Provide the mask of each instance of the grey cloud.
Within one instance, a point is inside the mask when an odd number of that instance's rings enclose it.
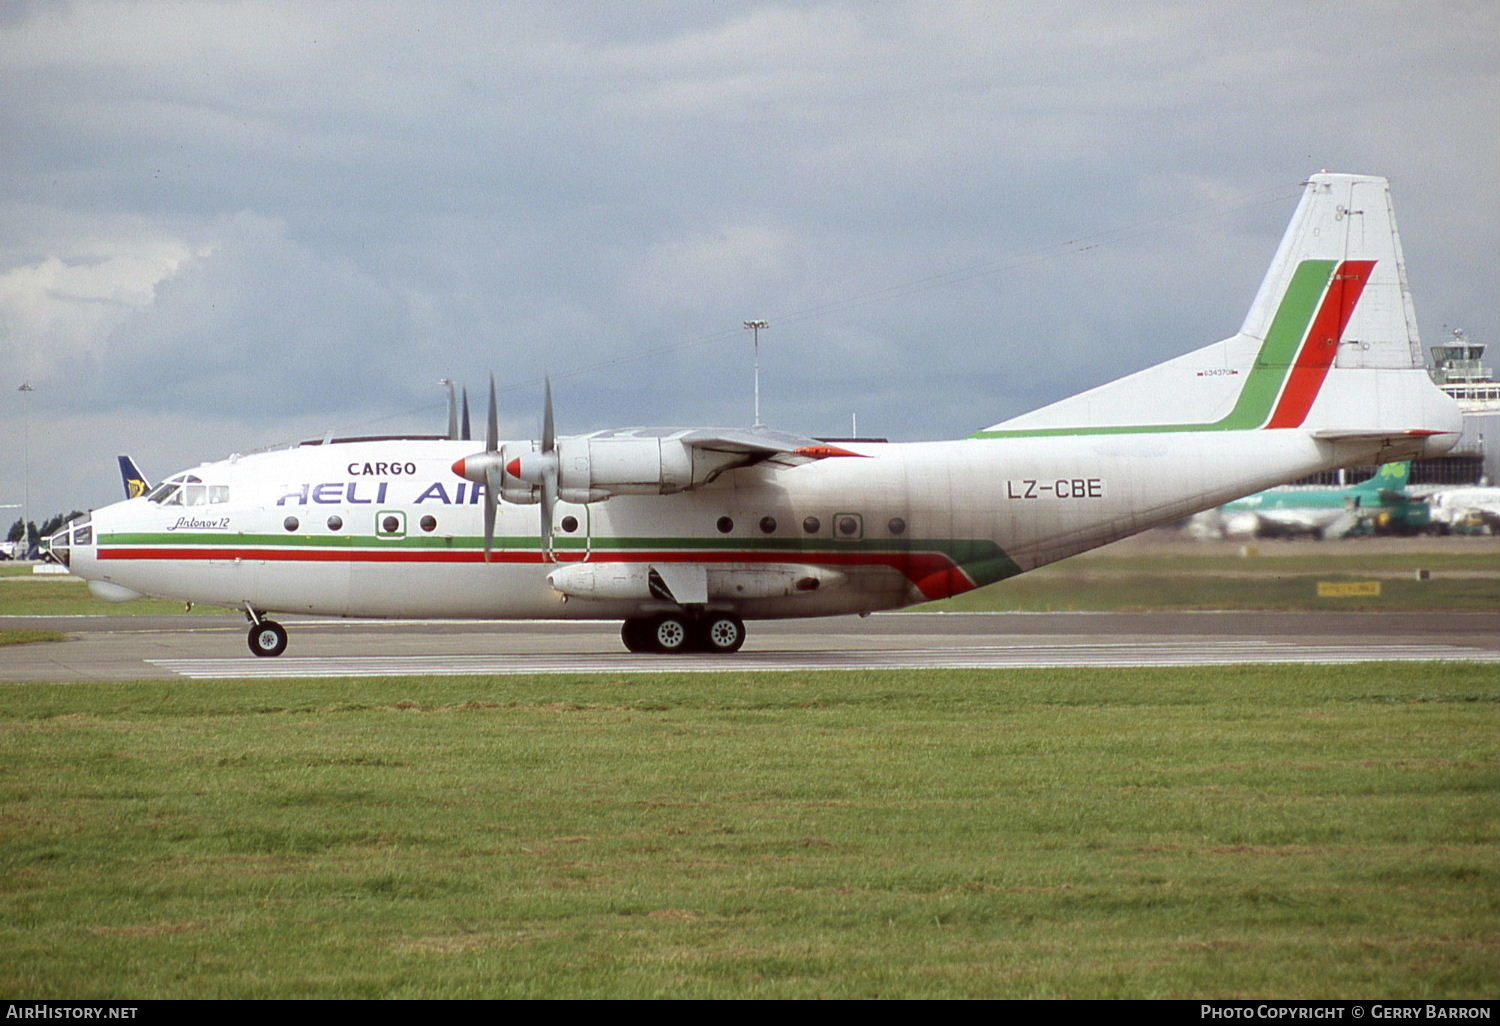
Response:
[[[99,3],[6,5],[0,35],[0,325],[22,324],[2,287],[44,267],[72,269],[96,285],[151,278],[153,246],[177,245],[192,255],[107,319],[59,306],[53,357],[36,371],[83,408],[145,423],[152,408],[272,440],[286,424],[363,425],[389,411],[380,428],[428,429],[438,376],[501,381],[508,425],[529,429],[543,372],[556,376],[563,427],[748,419],[749,347],[737,325],[752,315],[774,319],[765,349],[768,415],[790,430],[836,431],[857,411],[862,425],[898,438],[955,435],[1234,331],[1280,234],[1299,177],[1324,166],[1391,175],[1424,332],[1451,322],[1493,341],[1500,218],[1494,184],[1500,15],[1492,3],[1364,4],[1357,20],[1339,5],[879,3],[683,4]],[[35,344],[6,328],[0,357]],[[0,482],[13,480],[12,459],[0,445]]]

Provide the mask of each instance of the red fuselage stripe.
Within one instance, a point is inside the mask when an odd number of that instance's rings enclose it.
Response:
[[[813,552],[745,551],[619,551],[597,550],[588,553],[586,562],[681,563],[778,563],[799,562],[821,566],[883,566],[897,570],[919,586],[929,598],[939,598],[975,587],[950,557],[938,552],[889,552],[827,551]],[[99,560],[245,561],[379,563],[483,564],[486,560],[482,550],[367,550],[339,551],[330,549],[99,547]],[[495,551],[490,556],[491,563],[540,565],[549,562],[559,566],[586,560],[566,557],[547,561],[539,551]]]

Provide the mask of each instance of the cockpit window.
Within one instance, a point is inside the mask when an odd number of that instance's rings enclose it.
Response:
[[[180,485],[174,481],[164,481],[151,490],[146,496],[147,501],[160,505],[169,504],[169,501],[179,489]]]
[[[202,505],[209,501],[209,490],[196,475],[189,474],[181,474],[165,480],[145,496],[148,501],[164,506]],[[219,501],[227,501],[227,487],[218,485],[225,490],[225,497]]]

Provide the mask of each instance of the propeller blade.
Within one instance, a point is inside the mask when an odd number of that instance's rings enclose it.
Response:
[[[457,419],[457,411],[453,383],[449,378],[438,382],[447,388],[448,427],[447,432],[448,439],[453,440],[459,439]]]
[[[498,448],[498,420],[495,387],[493,372],[489,379],[489,399],[487,419],[486,452],[495,452]]]
[[[484,527],[485,531],[485,561],[489,563],[493,545],[495,521],[502,476],[497,472],[498,456],[487,462],[485,477]],[[494,377],[491,371],[489,378],[489,397],[486,428],[486,455],[498,454],[498,416]]]
[[[544,378],[545,386],[544,415],[541,450],[545,453],[554,451],[555,445],[553,407],[550,383],[550,377]]]
[[[541,449],[544,456],[544,468],[541,486],[541,539],[543,558],[549,560],[553,559],[553,514],[558,495],[559,481],[559,468],[556,449],[552,395],[549,376],[544,378],[545,387],[543,427]]]
[[[501,486],[500,473],[493,464],[487,470],[485,477],[484,524],[484,550],[486,563],[490,562],[493,545],[496,516],[498,501],[497,497]]]
[[[462,390],[462,407],[461,432],[459,436],[462,440],[471,440],[470,410],[466,385]]]

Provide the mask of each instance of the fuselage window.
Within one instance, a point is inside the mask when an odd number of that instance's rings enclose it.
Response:
[[[341,517],[337,515],[331,515],[327,521],[327,526],[330,531],[338,531],[342,529],[343,525],[343,521]]]
[[[229,502],[229,487],[226,485],[210,485],[208,488],[208,496],[210,504],[221,504]]]
[[[815,534],[820,530],[821,526],[819,518],[812,516],[807,516],[803,522],[803,528],[806,533],[811,534]]]

